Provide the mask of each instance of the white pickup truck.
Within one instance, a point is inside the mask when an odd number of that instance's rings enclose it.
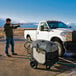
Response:
[[[40,22],[37,29],[33,30],[26,30],[24,31],[24,35],[25,39],[30,40],[34,40],[32,41],[37,40],[46,40],[55,42],[58,46],[59,51],[59,55],[62,56],[66,50],[68,52],[76,53],[76,31],[72,29],[72,28],[60,21],[42,21],[44,22]]]

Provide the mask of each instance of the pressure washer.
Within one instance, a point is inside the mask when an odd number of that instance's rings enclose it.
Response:
[[[58,49],[57,45],[53,42],[44,40],[38,40],[34,41],[26,41],[24,45],[25,49],[26,48],[28,56],[27,54],[27,56],[30,61],[30,66],[35,69],[37,68],[38,64],[41,64],[46,66],[46,69],[51,69],[49,68],[55,65],[53,64],[59,64],[72,67],[76,67],[76,63],[73,62],[69,60],[65,59],[61,57],[59,57],[58,53]],[[62,60],[69,63],[71,64],[62,63],[64,62],[59,62],[59,60]]]

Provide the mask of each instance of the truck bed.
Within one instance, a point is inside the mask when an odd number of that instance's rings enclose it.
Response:
[[[37,30],[34,28],[27,28],[29,29],[25,29],[24,33],[24,37],[26,40],[26,36],[28,35],[32,38],[30,39],[36,40],[36,35],[37,37],[36,33],[37,35]]]

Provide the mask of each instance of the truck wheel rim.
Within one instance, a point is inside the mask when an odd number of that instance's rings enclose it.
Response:
[[[61,48],[57,42],[54,42],[57,44],[58,48],[58,53],[60,57],[61,52]]]

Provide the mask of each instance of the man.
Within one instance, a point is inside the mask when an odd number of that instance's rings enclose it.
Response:
[[[4,26],[4,30],[6,37],[6,43],[5,52],[8,57],[11,57],[11,55],[9,55],[8,50],[10,43],[11,45],[11,49],[12,55],[16,55],[18,54],[14,52],[14,44],[13,33],[13,29],[15,29],[21,26],[19,25],[21,24],[17,24],[17,26],[13,26],[13,24],[11,24],[11,20],[12,19],[8,18],[7,17],[6,22]]]

